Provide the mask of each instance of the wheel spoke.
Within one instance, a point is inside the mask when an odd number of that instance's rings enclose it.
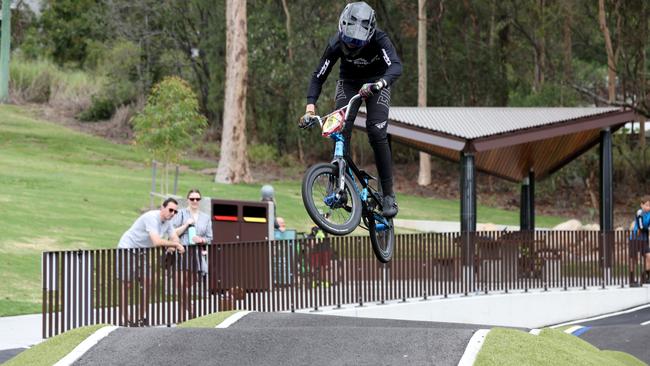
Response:
[[[315,205],[323,219],[337,225],[342,225],[348,222],[352,218],[353,207],[351,206],[350,193],[348,186],[346,184],[345,189],[348,199],[348,203],[340,208],[333,208],[327,205],[324,201],[325,198],[331,196],[338,188],[338,180],[335,175],[327,172],[323,172],[315,178],[312,190],[312,198]]]

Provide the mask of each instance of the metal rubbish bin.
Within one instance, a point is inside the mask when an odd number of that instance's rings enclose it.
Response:
[[[274,235],[270,230],[270,216],[272,212],[272,202],[262,202],[212,199],[211,203],[212,207],[213,244],[219,245],[214,249],[218,250],[214,261],[209,261],[210,272],[214,271],[212,290],[222,292],[233,287],[238,287],[248,291],[256,291],[270,289],[270,248],[268,240]]]
[[[272,202],[259,202],[228,200],[212,199],[212,208],[213,243],[225,243],[257,241],[269,240],[273,238],[272,212],[273,214]]]

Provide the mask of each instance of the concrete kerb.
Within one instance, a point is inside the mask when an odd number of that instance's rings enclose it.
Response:
[[[600,287],[581,289],[517,292],[511,291],[507,294],[473,294],[466,296],[430,297],[426,300],[419,298],[410,300],[406,302],[398,301],[387,302],[383,305],[368,303],[363,308],[350,305],[337,309],[330,307],[322,308],[318,315],[328,315],[441,322],[528,328],[539,328],[573,320],[596,316],[650,303],[650,285],[638,288]],[[307,312],[310,310],[302,310],[298,312]]]
[[[113,331],[119,327],[115,326],[107,326],[99,329],[83,341],[73,349],[70,353],[53,365],[56,366],[67,366],[71,365],[76,361],[100,341]]]
[[[482,347],[484,343],[485,339],[490,331],[489,329],[478,329],[473,335],[469,341],[458,365],[461,366],[469,366],[474,365],[476,358]]]
[[[248,314],[252,312],[250,311],[238,311],[222,321],[222,322],[218,324],[215,328],[227,328],[229,327]]]

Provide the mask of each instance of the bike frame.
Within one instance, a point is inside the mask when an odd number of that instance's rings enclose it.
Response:
[[[350,156],[346,155],[344,146],[345,138],[342,132],[349,123],[354,123],[357,113],[350,114],[351,107],[357,102],[360,106],[362,96],[358,94],[351,98],[347,105],[330,113],[323,117],[319,117],[318,121],[322,128],[323,122],[331,115],[345,110],[345,117],[342,130],[330,134],[329,136],[335,143],[334,155],[332,163],[338,166],[338,190],[333,197],[326,197],[324,201],[329,205],[328,200],[335,202],[340,198],[345,188],[345,177],[346,169],[348,170],[348,174],[351,178],[355,189],[359,195],[364,209],[367,209],[367,201],[369,197],[374,201],[378,208],[382,209],[381,199],[375,191],[369,187],[367,175],[362,173],[360,169],[355,165]],[[373,215],[376,222],[376,231],[383,231],[389,227],[388,221],[382,215]],[[363,188],[361,189],[357,186],[357,179]]]

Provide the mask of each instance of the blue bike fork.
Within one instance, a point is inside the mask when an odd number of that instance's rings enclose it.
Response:
[[[338,179],[339,177],[338,186],[338,191],[343,193],[345,186],[345,173],[346,165],[344,157],[344,144],[342,136],[335,136],[335,144],[334,161],[337,162],[338,168]]]

